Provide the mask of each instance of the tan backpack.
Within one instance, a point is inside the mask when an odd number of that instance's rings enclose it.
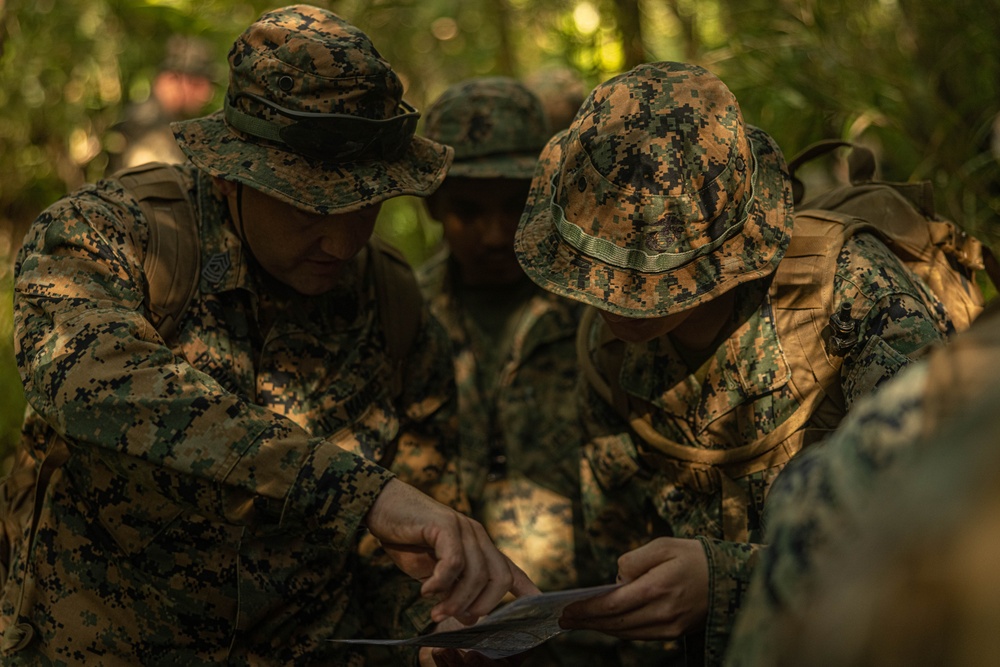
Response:
[[[876,165],[874,154],[865,147],[838,140],[826,140],[810,145],[789,161],[796,209],[795,235],[803,217],[822,217],[840,222],[845,228],[845,240],[861,225],[876,234],[912,272],[918,275],[944,305],[958,332],[966,329],[984,308],[984,297],[976,281],[976,272],[984,269],[984,248],[980,241],[969,235],[953,222],[939,217],[935,212],[932,184],[928,181],[897,183],[874,180]],[[796,176],[797,169],[806,163],[840,147],[852,148],[848,161],[850,183],[805,201],[803,184]]]
[[[859,153],[852,161],[852,183],[810,201],[796,209],[792,240],[774,275],[771,289],[777,333],[792,372],[791,383],[800,399],[800,408],[776,429],[756,441],[724,450],[697,448],[669,440],[652,428],[649,405],[624,391],[618,379],[625,347],[604,327],[597,369],[588,349],[588,333],[597,311],[588,308],[579,331],[577,353],[582,372],[589,386],[622,416],[641,440],[635,445],[646,464],[670,475],[677,482],[705,494],[721,494],[724,538],[734,541],[746,541],[748,496],[734,480],[760,471],[785,465],[798,451],[836,427],[845,410],[839,379],[844,353],[857,342],[851,303],[834,304],[833,281],[840,249],[852,235],[863,232],[875,234],[943,301],[958,329],[965,329],[983,308],[983,296],[975,280],[975,270],[983,268],[982,246],[951,223],[934,216],[929,183],[899,184],[871,181],[875,161],[869,150],[854,148]],[[797,203],[804,189],[794,176],[795,167],[844,143],[822,142],[808,148],[790,162]]]

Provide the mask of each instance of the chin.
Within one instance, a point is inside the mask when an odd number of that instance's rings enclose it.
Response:
[[[613,324],[608,321],[607,325],[615,337],[625,342],[635,344],[641,344],[649,342],[663,335],[659,330],[644,326],[635,326],[634,324],[624,325],[617,323]]]

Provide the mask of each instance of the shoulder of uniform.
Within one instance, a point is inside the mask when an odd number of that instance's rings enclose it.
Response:
[[[840,252],[837,262],[836,283],[848,284],[874,302],[889,295],[902,294],[920,298],[922,292],[914,283],[917,278],[876,234],[868,232],[860,232],[847,239]]]

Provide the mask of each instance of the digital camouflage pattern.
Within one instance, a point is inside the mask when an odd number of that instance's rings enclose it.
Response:
[[[735,307],[718,340],[696,364],[667,335],[640,345],[616,341],[597,316],[582,333],[584,368],[593,367],[604,386],[619,385],[632,407],[631,422],[589,380],[581,396],[581,414],[589,429],[581,473],[584,521],[604,581],[614,581],[619,556],[661,535],[699,539],[705,548],[710,576],[709,612],[704,633],[647,653],[648,645],[625,648],[641,664],[660,664],[667,659],[718,665],[761,546],[747,540],[756,533],[767,490],[790,455],[838,423],[847,408],[952,330],[941,305],[883,244],[869,234],[854,235],[843,244],[823,295],[834,304],[852,303],[859,341],[847,351],[831,397],[824,398],[808,369],[807,346],[790,337],[808,333],[779,324],[789,320],[782,284],[773,275],[786,250],[792,230],[791,187],[783,155],[765,132],[745,125],[734,97],[719,80],[701,68],[672,62],[643,65],[595,89],[568,130],[551,141],[540,159],[517,239],[518,257],[529,276],[545,288],[625,317],[658,317],[691,308],[733,289]],[[735,453],[767,443],[756,456],[734,461]]]
[[[745,497],[746,529],[752,540],[759,532],[759,519],[770,487],[781,468],[781,463],[734,479],[707,466],[704,475],[691,475],[687,466],[656,453],[599,395],[587,390],[582,410],[590,435],[581,476],[585,525],[607,582],[616,576],[618,556],[660,535],[701,539],[709,560],[711,584],[710,608],[705,637],[706,664],[719,664],[761,547],[757,540],[737,542],[726,539],[725,498]],[[667,335],[643,345],[625,345],[620,377],[624,390],[650,407],[647,418],[657,433],[677,443],[706,451],[721,452],[756,441],[777,429],[798,410],[803,390],[791,381],[792,371],[777,333],[767,280],[737,286],[736,305],[728,335],[694,375]],[[941,341],[944,323],[927,294],[884,245],[868,234],[852,237],[842,249],[833,286],[835,303],[860,299],[869,307],[858,320],[859,343],[845,355],[839,385],[847,408],[920,355],[927,346]],[[589,352],[600,370],[603,358],[600,342],[606,339],[599,317],[589,333]],[[816,414],[804,429],[826,429],[844,414]]]
[[[544,107],[539,99],[523,84],[509,77],[476,77],[452,85],[439,96],[428,110],[425,121],[424,136],[438,143],[450,146],[454,151],[454,160],[448,172],[449,176],[476,178],[498,178],[531,179],[540,152],[552,134]]]
[[[461,484],[470,501],[473,517],[481,522],[499,549],[521,567],[542,591],[555,591],[595,582],[580,567],[578,553],[585,547],[579,538],[579,459],[583,435],[572,396],[578,380],[575,335],[582,305],[539,289],[522,274],[509,283],[476,288],[464,284],[458,256],[445,247],[417,272],[432,313],[445,327],[451,340],[458,396]],[[428,108],[425,132],[430,139],[453,146],[456,155],[448,176],[465,178],[461,188],[470,192],[483,190],[475,179],[530,179],[538,155],[550,135],[540,101],[517,80],[504,77],[479,77],[452,85]],[[608,638],[572,632],[535,648],[525,659],[524,667],[602,663],[608,651]],[[483,217],[491,224],[517,225],[517,213],[483,207],[473,215],[456,206],[455,217],[479,232]]]
[[[969,501],[977,494],[975,462],[985,463],[993,487],[997,460],[984,452],[977,423],[990,423],[981,410],[994,410],[1000,393],[996,378],[1000,362],[1000,304],[994,302],[969,329],[906,370],[853,409],[835,433],[791,462],[776,479],[765,505],[762,530],[767,547],[753,576],[726,655],[726,666],[795,665],[794,651],[809,651],[812,661],[826,657],[826,664],[858,664],[858,654],[850,658],[839,651],[862,650],[854,643],[869,634],[860,624],[878,622],[868,614],[887,597],[900,594],[893,589],[901,569],[914,560],[892,560],[920,551],[943,568],[930,583],[924,574],[908,584],[909,595],[939,597],[941,604],[928,607],[925,599],[910,598],[916,607],[943,612],[961,587],[942,589],[939,584],[962,574],[947,570],[948,542],[934,537],[957,529],[980,509]],[[820,628],[812,627],[812,637],[796,649],[797,636],[810,629],[801,619],[810,615],[821,595],[830,597],[836,587],[852,591],[858,622],[839,616],[838,625],[851,629],[851,638],[837,630],[834,646],[817,637]],[[919,642],[921,652],[931,648],[945,626],[935,612],[933,630],[917,623],[911,631],[895,623],[896,632]],[[908,650],[906,641],[885,642],[885,625],[879,625],[885,658],[873,664],[918,664],[891,651]],[[858,562],[861,537],[869,541],[859,568]],[[834,559],[852,563],[849,567],[831,568]],[[942,664],[942,660],[931,658],[925,664]],[[891,617],[909,613],[900,607]],[[995,433],[988,446],[995,450]],[[896,574],[882,572],[891,565]],[[921,637],[918,627],[930,630]],[[830,630],[824,617],[824,634]]]
[[[580,305],[541,290],[528,294],[510,318],[499,344],[483,336],[455,289],[458,270],[445,250],[428,261],[417,274],[433,315],[443,324],[451,339],[457,388],[460,451],[459,472],[463,493],[468,497],[472,516],[482,523],[498,548],[520,566],[542,591],[555,591],[598,583],[582,531],[579,502],[579,466],[583,434],[573,397],[578,380],[575,337]],[[607,636],[579,631],[562,635],[530,651],[523,667],[573,666],[592,663],[612,666],[616,648]],[[497,382],[488,385],[484,368],[493,361],[500,361]],[[501,354],[500,360],[490,360],[490,354]]]
[[[446,248],[419,270],[420,285],[433,313],[444,325],[451,339],[458,394],[462,484],[472,503],[474,517],[481,521],[502,552],[518,564],[543,591],[570,588],[576,584],[573,498],[578,497],[578,462],[581,436],[574,405],[564,399],[574,389],[577,377],[574,339],[580,305],[536,289],[529,281],[496,287],[504,294],[504,305],[479,292],[464,297],[489,299],[494,312],[510,311],[499,335],[487,335],[460,293],[461,274],[450,252]],[[477,179],[530,179],[540,150],[550,136],[544,110],[538,98],[520,82],[508,77],[477,77],[451,85],[429,106],[424,134],[431,140],[451,146],[456,154],[447,176]]]
[[[427,315],[406,366],[402,394],[394,398],[372,279],[356,258],[340,287],[320,297],[304,298],[268,283],[250,261],[209,175],[187,167],[190,199],[198,204],[202,254],[200,288],[169,347],[148,321],[142,267],[149,227],[136,201],[113,179],[88,186],[48,208],[32,225],[18,259],[15,304],[17,354],[31,411],[26,422],[22,461],[52,474],[39,496],[37,527],[24,524],[0,603],[4,664],[148,664],[165,661],[189,664],[287,664],[310,661],[360,665],[360,657],[327,640],[333,636],[415,634],[422,619],[403,608],[418,586],[399,571],[386,572],[368,545],[358,555],[364,514],[393,473],[446,504],[467,511],[457,484],[453,388],[446,333]],[[360,609],[372,597],[400,608]],[[377,463],[395,449],[391,472]]]
[[[227,104],[267,125],[288,126],[294,121],[263,104],[238,95],[250,93],[294,112],[350,115],[376,120],[389,120],[400,113],[403,88],[399,78],[364,33],[331,12],[306,5],[296,5],[266,13],[236,40],[228,55],[230,70]],[[287,145],[238,131],[226,120],[224,110],[205,117],[173,124],[176,139],[187,156],[207,173],[241,182],[296,207],[323,214],[352,211],[399,195],[427,195],[441,183],[452,151],[421,137],[412,137],[405,152],[396,160],[369,160],[340,163],[309,158],[291,151]]]
[[[547,290],[623,316],[651,318],[694,307],[742,283],[772,273],[787,246],[792,222],[791,193],[782,155],[768,134],[744,124],[738,104],[726,86],[707,70],[690,65],[666,62],[645,64],[595,87],[567,130],[555,136],[546,147],[534,178],[550,185],[535,190],[528,201],[514,247],[528,276]]]
[[[454,289],[457,271],[445,251],[419,270],[418,277],[433,315],[444,325],[452,342],[458,401],[461,482],[470,500],[474,517],[481,521],[499,549],[519,565],[542,591],[572,588],[576,583],[573,499],[577,496],[579,459],[582,437],[572,396],[577,381],[575,343],[579,305],[540,290],[529,294],[513,315],[498,348],[504,352],[495,386],[485,385],[481,365],[490,351],[483,348],[483,336],[476,336],[478,325],[464,308]]]
[[[955,421],[950,422],[912,463],[905,460],[872,491],[869,509],[857,531],[817,552],[811,605],[792,623],[782,624],[781,650],[774,666],[812,665],[819,667],[847,665],[970,666],[991,664],[1000,650],[996,628],[1000,619],[1000,586],[996,565],[1000,557],[996,536],[1000,530],[1000,488],[996,483],[999,466],[995,418],[1000,401],[999,387],[993,386],[988,394],[973,396]]]

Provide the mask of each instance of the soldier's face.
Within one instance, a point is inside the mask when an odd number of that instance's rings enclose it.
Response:
[[[527,197],[530,181],[500,178],[482,179],[449,177],[427,201],[428,209],[432,217],[442,223],[444,236],[459,267],[462,280],[468,285],[499,285],[515,283],[522,277],[523,273],[514,253],[514,238]]]
[[[304,295],[320,295],[332,289],[337,285],[346,262],[357,255],[372,235],[380,204],[370,206],[355,212],[327,215],[308,213],[248,187],[243,187],[242,202],[237,211],[235,185],[227,195],[234,221],[261,267],[273,277]]]
[[[603,311],[599,312],[616,338],[631,343],[645,343],[670,333],[675,342],[694,350],[705,350],[717,344],[717,338],[731,322],[736,304],[736,295],[734,290],[730,290],[710,300],[688,309],[660,317],[646,318],[630,318]]]

